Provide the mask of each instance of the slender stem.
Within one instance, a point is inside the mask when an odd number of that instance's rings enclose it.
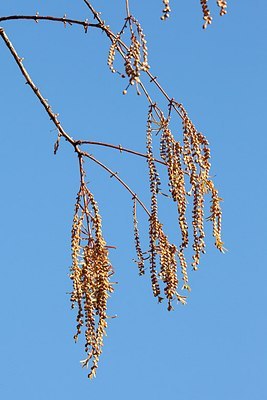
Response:
[[[126,0],[126,8],[127,18],[130,18],[130,11],[129,4],[129,0]]]
[[[90,219],[89,220],[90,213],[88,209],[88,202],[86,190],[85,176],[85,172],[83,166],[83,158],[80,152],[78,154],[79,167],[80,179],[80,189],[83,200],[83,209],[85,214],[86,220],[87,229],[88,239],[89,241],[92,236],[91,232]]]
[[[40,20],[50,21],[57,22],[61,22],[64,24],[68,23],[70,25],[76,24],[77,25],[82,25],[86,31],[88,27],[95,27],[100,28],[99,24],[89,23],[88,21],[84,21],[73,19],[68,18],[64,16],[64,17],[43,16],[37,14],[35,15],[12,15],[8,16],[0,17],[0,22],[11,20],[35,20],[33,21],[37,22]]]
[[[143,202],[139,199],[135,192],[121,179],[116,172],[113,171],[108,167],[92,155],[86,152],[80,150],[80,153],[81,155],[90,159],[100,166],[108,172],[110,173],[111,177],[113,177],[119,181],[132,196],[137,201],[147,214],[149,217],[150,215],[150,213]]]
[[[148,102],[152,105],[153,105],[153,102],[146,88],[142,82],[140,80],[139,84],[142,89],[144,93],[147,98]]]
[[[88,7],[91,11],[95,19],[98,21],[100,25],[104,26],[104,20],[103,22],[99,15],[101,14],[97,12],[96,11],[93,7],[89,2],[90,1],[84,0],[83,0],[84,2]]]
[[[55,125],[57,129],[64,138],[75,147],[76,143],[75,140],[66,133],[58,119],[58,115],[52,112],[51,106],[49,104],[47,100],[43,97],[38,88],[34,83],[31,78],[27,71],[22,63],[23,59],[19,57],[16,51],[8,37],[5,32],[3,28],[0,28],[0,36],[1,36],[12,55],[22,74],[26,78],[26,83],[30,86],[34,93],[40,101],[52,121]]]
[[[129,149],[125,148],[120,145],[115,145],[108,143],[101,142],[95,141],[80,140],[76,143],[79,145],[87,145],[85,144],[92,145],[96,145],[111,148],[119,150],[121,152],[125,152],[139,156],[147,159],[148,158],[147,154],[146,154]],[[158,159],[153,158],[153,162],[154,161],[163,165],[167,165],[166,164],[165,162]]]

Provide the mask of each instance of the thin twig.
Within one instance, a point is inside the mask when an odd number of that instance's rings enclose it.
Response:
[[[80,178],[80,185],[82,193],[83,202],[84,206],[83,208],[85,213],[86,219],[87,228],[88,236],[89,241],[92,236],[91,228],[90,223],[90,217],[89,219],[90,213],[88,209],[88,202],[87,195],[85,190],[86,186],[85,179],[85,172],[83,166],[83,158],[81,154],[82,153],[78,153],[79,168]]]
[[[53,123],[54,123],[57,129],[66,140],[74,146],[76,145],[75,140],[67,134],[61,125],[60,121],[58,119],[58,115],[52,112],[51,106],[49,104],[47,100],[43,97],[38,88],[34,83],[31,78],[24,66],[22,62],[24,58],[20,58],[8,37],[5,32],[3,28],[0,28],[0,35],[4,41],[11,53],[22,74],[25,78],[27,83],[31,88],[45,109]]]
[[[67,24],[74,25],[80,25],[84,27],[87,30],[88,27],[93,27],[100,28],[99,24],[89,23],[87,20],[83,21],[75,19],[71,19],[66,17],[42,16],[37,14],[35,15],[13,15],[0,17],[0,22],[2,22],[12,20],[33,20],[37,23],[40,19],[41,20],[56,22],[61,22],[64,24],[69,23]]]
[[[80,153],[81,155],[90,159],[100,166],[108,172],[110,173],[111,177],[113,177],[119,181],[132,196],[132,197],[136,199],[136,200],[144,210],[147,214],[149,217],[150,215],[150,213],[143,202],[139,199],[135,192],[121,179],[116,172],[113,171],[108,167],[100,161],[93,156],[93,155],[86,152],[80,150]]]
[[[80,140],[76,143],[79,145],[86,145],[84,144],[92,145],[96,145],[111,148],[119,150],[121,152],[125,152],[142,157],[147,159],[148,158],[147,154],[146,154],[129,149],[125,148],[120,145],[115,145],[108,143],[101,142],[95,141]],[[166,164],[165,162],[155,158],[152,160],[163,165],[167,165]]]
[[[87,0],[83,0],[84,2],[91,11],[94,17],[99,23],[99,24],[103,26],[105,25],[101,18],[100,17],[100,13],[97,12],[93,7]]]
[[[126,4],[126,8],[127,18],[129,19],[131,15],[130,15],[129,0],[125,0]]]

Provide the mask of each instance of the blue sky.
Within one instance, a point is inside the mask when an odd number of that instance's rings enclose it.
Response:
[[[0,385],[4,400],[23,399],[40,399],[107,398],[119,400],[176,398],[186,400],[261,400],[267,397],[266,374],[267,345],[266,288],[267,273],[266,240],[266,102],[267,98],[266,71],[267,63],[266,28],[267,6],[263,0],[255,1],[230,2],[228,15],[220,19],[214,0],[209,2],[213,12],[213,24],[203,32],[200,5],[192,0],[173,2],[171,18],[164,23],[160,21],[161,1],[136,2],[132,1],[132,12],[141,23],[147,36],[151,69],[171,96],[184,104],[199,130],[204,132],[210,141],[212,152],[212,174],[223,198],[223,237],[228,251],[224,256],[213,248],[211,236],[207,238],[209,252],[203,257],[199,271],[190,273],[192,290],[186,306],[177,305],[174,312],[168,313],[165,304],[158,305],[151,294],[149,276],[139,277],[136,266],[132,261],[134,254],[132,231],[131,197],[103,171],[93,164],[87,164],[87,176],[102,213],[104,233],[108,243],[117,247],[110,252],[118,283],[109,305],[111,313],[119,316],[111,320],[97,377],[94,381],[89,381],[78,363],[84,356],[82,342],[74,343],[75,314],[70,308],[68,292],[72,289],[68,274],[70,264],[70,232],[78,180],[77,161],[70,146],[63,141],[56,157],[52,154],[56,131],[43,109],[26,85],[4,43],[0,41],[1,74],[0,79],[1,140],[0,153],[1,187],[0,208],[1,274]],[[145,147],[146,101],[132,91],[123,97],[124,81],[110,72],[106,65],[109,41],[99,30],[90,30],[86,36],[81,28],[43,22],[15,21],[0,24],[6,31],[37,85],[50,102],[67,132],[73,137],[111,142],[143,151]],[[83,1],[32,1],[22,2],[11,0],[0,7],[0,15],[32,14],[64,16],[91,20]],[[149,200],[145,162],[109,149],[89,148],[91,152],[120,174],[145,200]],[[124,2],[94,1],[95,8],[102,11],[102,16],[115,32],[120,29],[124,15]],[[173,238],[176,233],[175,215],[163,201],[162,216]]]

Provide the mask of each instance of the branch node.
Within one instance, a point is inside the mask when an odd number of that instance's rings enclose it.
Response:
[[[150,81],[151,83],[157,80],[157,76],[153,76],[155,77],[151,77]]]
[[[55,156],[57,152],[60,144],[60,139],[62,135],[58,130],[58,134],[57,139],[54,145],[54,154]]]
[[[84,30],[86,34],[88,31],[89,23],[88,19],[85,19],[84,24]]]

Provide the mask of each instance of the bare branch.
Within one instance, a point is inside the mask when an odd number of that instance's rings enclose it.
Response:
[[[53,112],[47,100],[43,97],[38,88],[34,83],[28,73],[23,64],[23,58],[20,58],[14,47],[5,32],[3,28],[0,28],[0,35],[4,41],[11,53],[22,74],[25,78],[27,83],[31,88],[45,109],[50,118],[55,125],[57,129],[64,138],[71,144],[75,147],[75,142],[73,138],[68,135],[63,128],[59,120],[58,119],[58,115]]]
[[[99,24],[90,23],[86,20],[84,21],[73,19],[71,19],[66,17],[42,16],[38,14],[34,15],[12,15],[8,16],[0,17],[0,22],[8,21],[13,20],[34,20],[35,22],[39,22],[40,20],[56,22],[60,22],[64,24],[66,27],[66,24],[73,25],[80,25],[84,27],[85,31],[87,31],[88,27],[91,27],[100,28]]]
[[[111,148],[119,150],[121,152],[125,152],[138,156],[142,157],[147,159],[148,158],[147,154],[142,153],[140,152],[125,148],[120,145],[113,145],[113,144],[96,141],[79,140],[77,143],[78,145],[82,145],[86,144],[91,145],[96,145]],[[163,161],[155,158],[153,160],[158,163],[164,165],[166,165],[167,164]]]
[[[108,172],[109,172],[110,176],[113,177],[121,183],[125,188],[132,196],[132,197],[136,199],[136,200],[144,210],[147,214],[149,217],[150,215],[150,213],[143,202],[141,201],[133,190],[118,176],[118,173],[113,171],[108,167],[97,159],[92,155],[86,152],[80,150],[80,154],[90,159],[100,166]]]

